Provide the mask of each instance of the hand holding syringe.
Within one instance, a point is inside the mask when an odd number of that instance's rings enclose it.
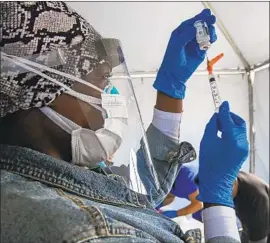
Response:
[[[212,95],[213,98],[216,111],[218,111],[219,107],[221,104],[221,98],[218,89],[216,81],[215,76],[213,73],[213,65],[222,58],[224,54],[222,53],[217,56],[209,61],[208,56],[207,59],[207,68],[209,76],[209,81],[211,89]]]

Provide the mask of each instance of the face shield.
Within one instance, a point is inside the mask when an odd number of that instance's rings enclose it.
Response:
[[[75,55],[80,46],[76,46],[72,49],[58,49],[41,55],[21,58],[2,53],[1,58],[2,58],[1,69],[6,69],[16,71],[17,73],[32,72],[43,77],[60,86],[64,89],[64,93],[73,97],[76,105],[72,106],[67,105],[67,109],[75,109],[83,115],[85,122],[83,126],[78,125],[73,119],[73,122],[63,115],[53,115],[53,121],[60,126],[72,136],[72,145],[74,149],[73,153],[81,152],[83,156],[78,155],[80,160],[85,160],[89,161],[93,164],[104,162],[108,165],[113,173],[124,177],[128,186],[135,191],[144,194],[150,193],[145,185],[146,181],[151,183],[157,190],[159,185],[153,164],[140,112],[131,81],[120,42],[116,39],[102,39],[95,42],[95,47],[100,63],[92,70],[81,75],[82,72],[78,69],[69,69],[70,64],[78,57]],[[68,79],[74,84],[70,87],[66,86],[55,78],[55,75]],[[79,65],[87,70],[91,60],[91,54]],[[56,66],[60,66],[64,67],[65,73],[57,70]]]

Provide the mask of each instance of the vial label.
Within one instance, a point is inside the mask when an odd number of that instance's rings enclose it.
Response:
[[[194,26],[196,29],[196,39],[198,43],[201,50],[207,50],[210,46],[210,38],[207,25],[205,22],[200,21],[196,21],[194,24]]]

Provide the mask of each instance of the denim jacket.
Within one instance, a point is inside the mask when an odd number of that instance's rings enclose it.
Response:
[[[147,133],[161,189],[154,191],[152,197],[146,197],[128,189],[121,177],[112,175],[107,175],[73,165],[66,162],[27,148],[4,145],[0,145],[1,193],[1,243],[87,243],[106,243],[115,242],[124,243],[128,242],[141,243],[167,242],[171,243],[196,242],[192,237],[197,231],[189,232],[185,235],[176,223],[155,211],[153,206],[163,199],[169,191],[182,163],[195,159],[196,155],[192,146],[186,142],[179,144],[161,133],[158,129],[151,125]],[[210,241],[215,243],[220,241]]]

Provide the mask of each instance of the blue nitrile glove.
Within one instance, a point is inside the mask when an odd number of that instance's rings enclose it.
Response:
[[[248,155],[249,147],[247,136],[246,124],[244,120],[235,114],[230,112],[229,103],[225,102],[220,106],[219,113],[214,114],[207,125],[200,145],[199,162],[199,170],[198,174],[199,182],[199,191],[198,200],[208,203],[219,204],[231,207],[234,207],[232,192],[233,190],[233,185],[236,179],[240,169]],[[217,134],[218,130],[222,132],[221,139]]]
[[[178,217],[177,212],[178,211],[172,210],[168,211],[163,211],[162,214],[170,218],[173,218]]]
[[[155,89],[171,97],[180,99],[184,99],[185,95],[186,86],[185,84],[190,77],[197,68],[203,61],[205,57],[206,51],[199,50],[199,46],[196,40],[196,28],[194,27],[194,23],[199,20],[201,20],[207,23],[209,29],[210,41],[211,43],[215,42],[217,38],[214,26],[212,25],[215,23],[216,19],[214,15],[211,15],[211,11],[208,9],[204,9],[201,13],[192,18],[185,21],[177,28],[172,32],[166,51],[165,55],[153,86]]]

